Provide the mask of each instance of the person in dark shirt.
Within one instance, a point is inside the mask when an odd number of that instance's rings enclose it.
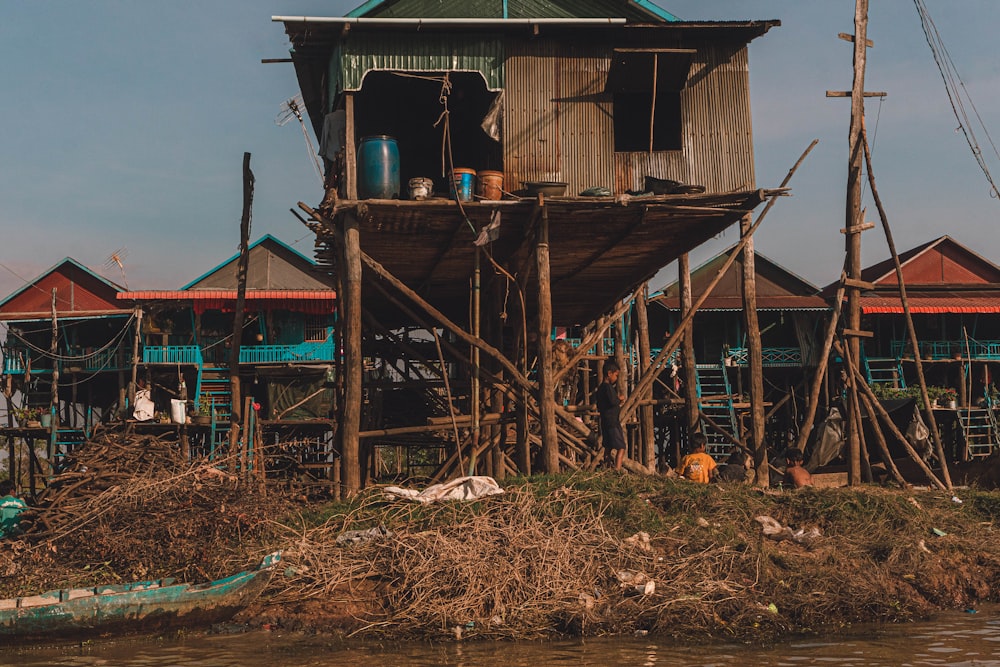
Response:
[[[604,363],[603,381],[597,391],[596,400],[597,408],[600,414],[600,425],[603,438],[607,461],[617,470],[621,469],[624,461],[626,450],[626,441],[620,418],[620,407],[626,396],[619,393],[617,387],[620,371],[617,363],[610,360]]]

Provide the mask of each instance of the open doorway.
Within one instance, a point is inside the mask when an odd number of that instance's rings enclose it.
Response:
[[[449,184],[444,172],[453,166],[481,170],[502,170],[502,144],[488,136],[481,126],[498,94],[488,90],[482,75],[477,72],[409,72],[378,71],[368,73],[355,99],[355,141],[371,135],[389,135],[396,139],[400,157],[401,196],[406,197],[408,179],[419,177],[432,178],[436,194],[447,196]],[[445,107],[442,102],[443,81],[446,75],[451,86],[447,96],[453,163],[446,151],[442,162],[444,121],[441,117]]]

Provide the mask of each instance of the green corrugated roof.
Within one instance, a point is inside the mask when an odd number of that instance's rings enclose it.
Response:
[[[454,0],[450,2],[445,0],[370,0],[346,15],[350,17],[385,18],[623,18],[635,21],[648,21],[653,20],[674,21],[678,19],[649,0]]]
[[[490,91],[504,88],[503,47],[499,37],[486,34],[471,35],[457,32],[435,33],[425,31],[418,33],[352,33],[338,49],[331,61],[329,83],[331,100],[342,90],[360,90],[366,73],[375,70],[423,72],[446,71],[476,71],[482,74]]]

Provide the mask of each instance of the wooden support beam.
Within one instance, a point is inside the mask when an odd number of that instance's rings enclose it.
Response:
[[[873,283],[858,279],[851,278],[846,276],[842,279],[842,283],[847,287],[851,287],[867,291],[875,290],[875,284]]]
[[[838,38],[851,43],[855,43],[855,36],[848,33],[840,32],[838,34]],[[865,41],[865,45],[870,48],[874,46],[873,40],[867,39]]]
[[[838,91],[828,90],[826,93],[826,97],[831,98],[845,98],[853,96],[851,91]],[[877,97],[884,98],[888,96],[887,92],[881,91],[865,91],[862,96],[872,98]]]
[[[841,228],[840,233],[845,235],[850,234],[858,234],[875,227],[874,223],[870,222],[864,222],[864,223],[856,225],[846,228]]]
[[[861,330],[855,329],[850,329],[846,328],[842,331],[842,335],[846,337],[861,338],[874,338],[874,333],[870,331]]]

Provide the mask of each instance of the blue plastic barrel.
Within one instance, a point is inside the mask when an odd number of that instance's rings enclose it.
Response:
[[[398,146],[395,138],[387,135],[377,135],[362,138],[358,151],[358,195],[360,199],[395,199],[399,197],[400,189],[400,162]]]

